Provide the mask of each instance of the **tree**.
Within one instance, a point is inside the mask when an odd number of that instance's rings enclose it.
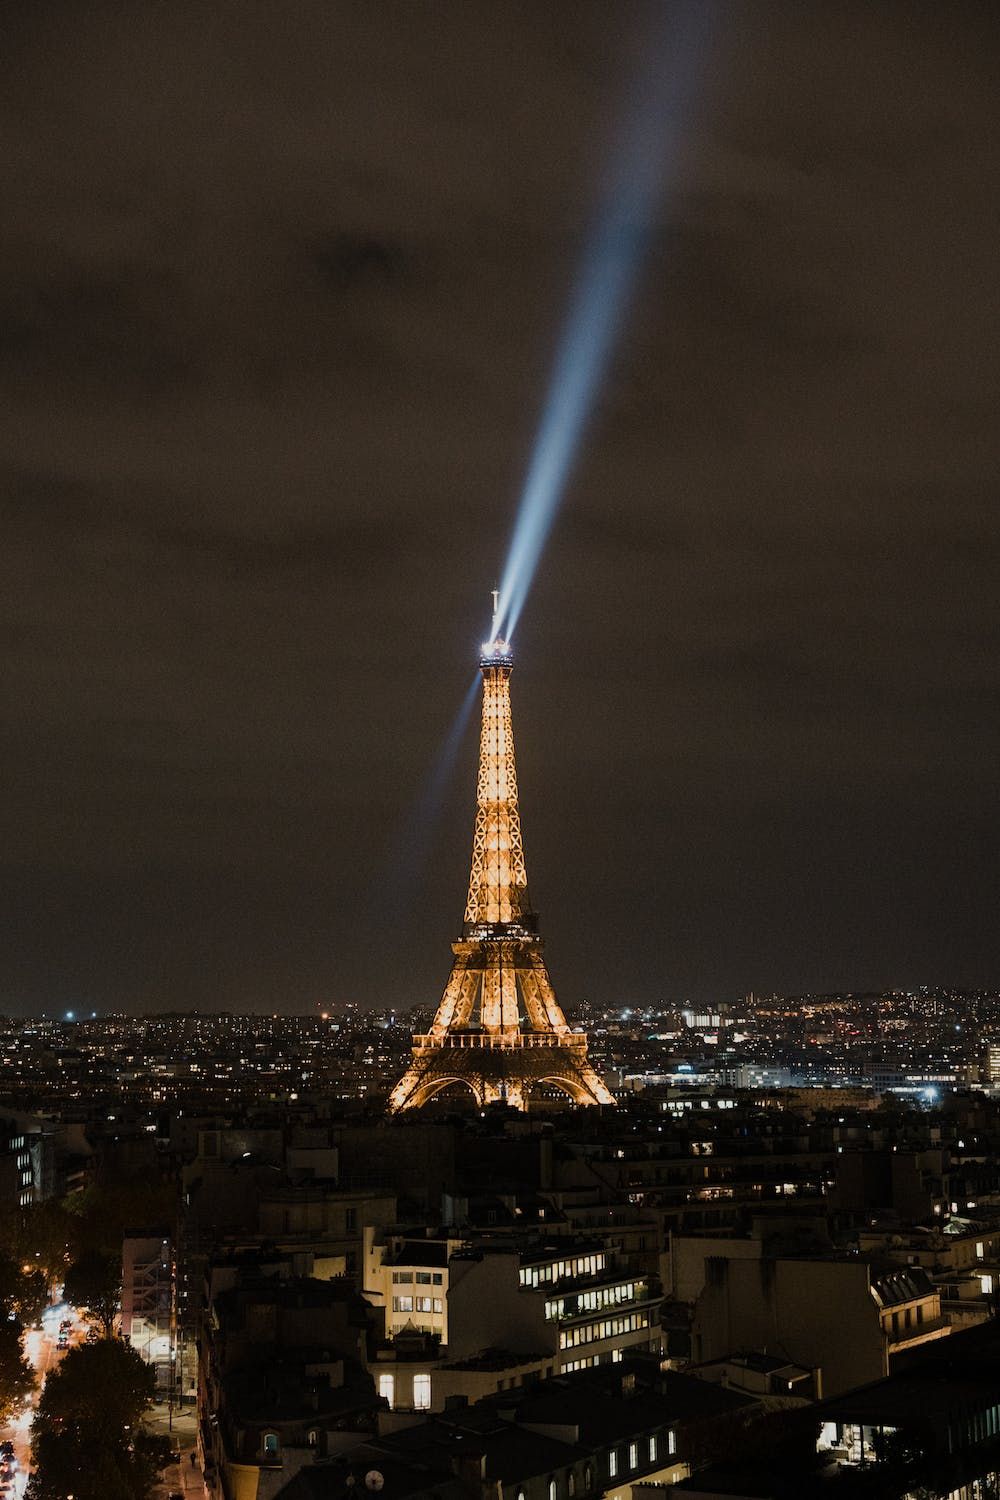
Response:
[[[74,1244],[77,1221],[57,1200],[47,1200],[27,1207],[19,1214],[10,1215],[0,1228],[0,1242],[17,1264],[27,1263],[44,1274],[49,1281],[61,1281]]]
[[[33,1474],[27,1493],[29,1500],[62,1500],[70,1493],[78,1500],[147,1500],[163,1460],[163,1442],[145,1431],[142,1424],[153,1398],[156,1376],[135,1351],[115,1338],[73,1348],[46,1381],[32,1431]]]
[[[114,1174],[107,1170],[99,1180],[66,1202],[74,1223],[73,1236],[77,1254],[91,1248],[109,1254],[119,1252],[125,1228],[136,1225],[173,1225],[177,1215],[177,1185],[175,1180],[151,1173],[142,1175],[121,1171]]]
[[[29,1270],[21,1275],[17,1294],[14,1300],[14,1308],[22,1324],[36,1324],[41,1318],[43,1312],[49,1303],[49,1286],[45,1273],[40,1270]]]
[[[35,1380],[34,1374],[23,1354],[20,1323],[4,1314],[0,1320],[0,1426],[6,1425],[33,1390]]]
[[[121,1293],[121,1264],[117,1258],[95,1250],[83,1251],[66,1271],[64,1296],[72,1305],[84,1308],[100,1326],[106,1338],[113,1337]]]
[[[0,1319],[13,1312],[21,1324],[30,1324],[37,1321],[48,1301],[48,1285],[44,1273],[19,1263],[8,1253],[0,1251]]]

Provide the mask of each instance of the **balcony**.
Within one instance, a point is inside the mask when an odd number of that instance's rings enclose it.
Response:
[[[891,1329],[883,1324],[883,1328],[888,1340],[888,1352],[889,1356],[908,1350],[930,1341],[944,1337],[950,1334],[952,1326],[948,1318],[942,1316],[901,1330],[894,1334]]]
[[[505,1032],[449,1032],[439,1036],[432,1034],[415,1034],[412,1039],[414,1051],[450,1049],[497,1050],[508,1051],[532,1048],[586,1048],[586,1038],[583,1034],[527,1031]]]

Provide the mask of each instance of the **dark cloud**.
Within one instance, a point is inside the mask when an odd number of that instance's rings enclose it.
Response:
[[[38,0],[6,11],[0,115],[0,387],[5,459],[0,478],[3,803],[4,1004],[241,1004],[294,1008],[321,998],[434,1000],[460,913],[470,832],[476,732],[468,734],[440,811],[426,789],[471,671],[585,236],[659,6],[539,5],[522,0],[419,6],[354,3],[73,5]],[[791,3],[713,5],[708,45],[654,218],[636,292],[521,629],[515,694],[529,868],[564,998],[717,996],[747,988],[995,978],[998,446],[995,414],[996,17],[994,7]]]

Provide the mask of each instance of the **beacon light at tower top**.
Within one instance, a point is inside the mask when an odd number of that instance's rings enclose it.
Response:
[[[492,591],[493,612],[492,621],[492,638],[481,645],[479,664],[482,669],[497,666],[513,667],[513,655],[510,641],[499,633],[498,626],[500,615],[500,592],[495,587]]]
[[[503,637],[497,636],[492,640],[482,644],[480,654],[480,668],[486,668],[496,666],[512,667],[513,663],[513,654],[510,644]]]

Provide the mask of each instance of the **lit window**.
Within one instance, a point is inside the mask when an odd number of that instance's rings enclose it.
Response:
[[[278,1455],[279,1449],[279,1439],[277,1433],[264,1433],[262,1441],[262,1450],[265,1457],[269,1459],[274,1458]]]
[[[392,1408],[394,1404],[394,1374],[379,1374],[378,1381],[378,1393],[380,1397],[387,1401],[388,1405]]]
[[[555,1479],[550,1479],[548,1486],[548,1500],[558,1500],[558,1487]]]
[[[975,1247],[977,1259],[981,1260],[984,1259],[985,1251],[985,1246],[984,1242],[977,1242]]]
[[[651,1435],[648,1440],[648,1457],[650,1462],[656,1461],[657,1456],[657,1439],[655,1435]]]
[[[675,1430],[671,1429],[668,1433],[668,1454],[673,1455],[675,1454],[677,1449],[676,1434]]]
[[[617,1476],[618,1470],[618,1454],[616,1449],[610,1449],[608,1456],[608,1471],[609,1477],[613,1478]]]
[[[429,1373],[420,1373],[413,1376],[413,1406],[415,1410],[429,1410],[431,1405],[431,1377]]]
[[[629,1467],[633,1470],[638,1467],[638,1444],[634,1442],[629,1444],[629,1448],[628,1452],[629,1458]]]

